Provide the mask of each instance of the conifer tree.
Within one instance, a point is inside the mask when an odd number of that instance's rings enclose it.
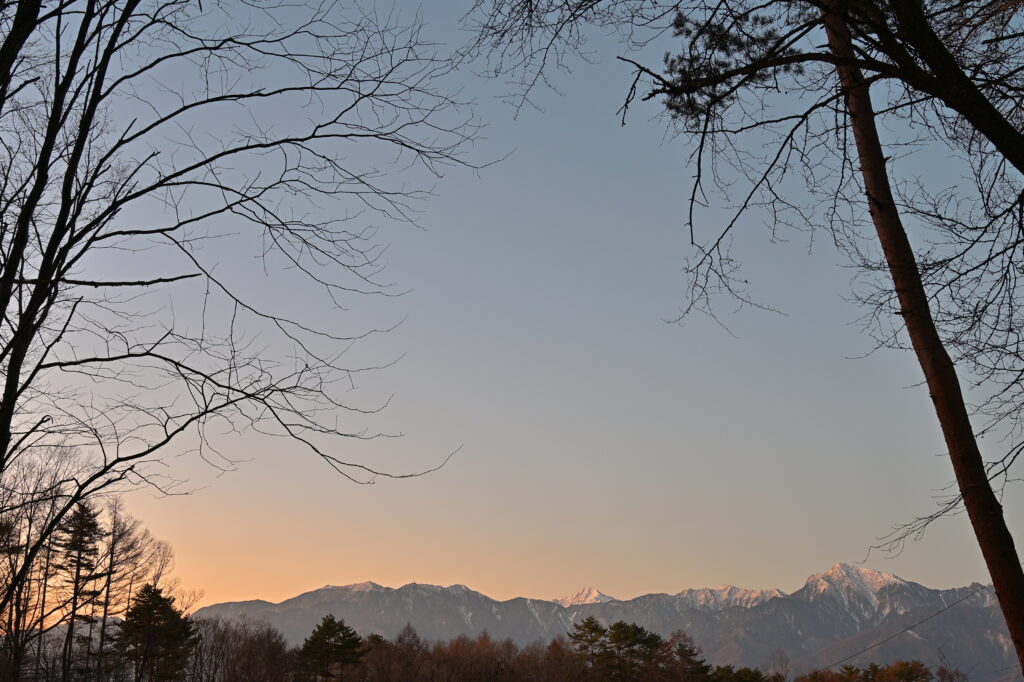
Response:
[[[588,667],[592,669],[598,668],[607,653],[607,644],[606,640],[607,630],[594,616],[589,616],[575,625],[574,630],[568,634],[575,650],[584,657]]]
[[[314,680],[344,680],[344,667],[359,664],[363,654],[362,641],[358,634],[342,620],[336,620],[332,613],[324,617],[304,642],[298,653],[298,657],[303,668],[313,675]]]
[[[105,533],[96,511],[88,504],[83,502],[78,504],[59,527],[56,545],[58,553],[58,568],[66,574],[69,611],[62,656],[62,679],[66,682],[71,679],[71,667],[74,656],[74,645],[77,621],[88,617],[81,614],[83,607],[93,602],[99,593],[92,585],[103,576],[98,571],[99,544]]]
[[[608,665],[612,680],[622,681],[643,679],[654,662],[657,653],[662,643],[662,638],[637,624],[620,621],[609,626],[606,635],[609,658]]]
[[[712,668],[701,656],[700,650],[692,638],[681,630],[673,633],[665,644],[665,648],[668,655],[665,667],[671,673],[671,679],[683,682],[709,682],[711,678]]]
[[[195,643],[194,625],[174,606],[175,598],[164,596],[161,589],[148,584],[143,586],[120,624],[115,637],[115,645],[118,651],[131,666],[131,679],[137,682],[152,682],[180,679]]]

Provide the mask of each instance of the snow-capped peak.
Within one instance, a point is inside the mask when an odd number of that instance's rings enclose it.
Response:
[[[855,595],[868,602],[873,606],[877,606],[877,593],[887,586],[908,584],[904,580],[890,573],[868,568],[855,567],[844,563],[839,563],[826,572],[812,575],[806,580],[805,587],[812,595],[828,593],[837,593],[846,604],[850,596]]]
[[[777,589],[749,589],[728,585],[723,585],[717,588],[686,589],[674,595],[691,607],[703,610],[717,611],[730,607],[737,606],[748,608],[752,607],[776,597],[785,597],[785,593]]]
[[[384,589],[382,586],[371,581],[364,581],[366,582],[344,585],[325,585],[323,589],[336,590],[346,590],[352,592],[369,592]]]
[[[578,605],[600,603],[611,601],[615,601],[615,599],[591,587],[586,587],[571,596],[554,599],[551,601],[564,607],[569,607]]]

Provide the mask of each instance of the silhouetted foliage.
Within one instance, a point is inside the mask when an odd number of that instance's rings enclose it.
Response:
[[[595,618],[587,618],[576,624],[569,636],[519,647],[509,639],[497,640],[485,632],[473,637],[464,635],[426,645],[409,624],[392,640],[373,633],[362,642],[361,659],[344,667],[344,679],[348,682],[591,682],[785,682],[786,676],[780,673],[730,665],[714,666],[705,661],[693,639],[679,630],[665,639],[634,623],[616,622],[606,627]],[[839,671],[816,672],[799,678],[799,682],[932,682],[932,672],[918,661],[908,661],[857,668],[849,665]],[[327,674],[321,667],[318,679],[342,679],[340,666],[334,665]],[[295,679],[308,679],[309,672],[298,659],[293,667]],[[228,677],[194,676],[188,682],[220,682]],[[963,681],[961,672],[945,670],[940,679]],[[337,632],[339,621],[331,619],[326,631]],[[315,632],[323,631],[322,621]]]
[[[136,682],[179,680],[183,677],[196,640],[193,625],[174,605],[174,597],[165,596],[159,588],[147,583],[142,588],[120,624],[114,639],[116,648]]]
[[[66,682],[72,679],[72,662],[76,661],[79,665],[87,667],[89,663],[88,654],[83,658],[74,656],[76,640],[76,627],[80,621],[90,622],[91,617],[79,614],[83,608],[93,603],[100,593],[96,582],[105,576],[97,572],[100,548],[99,544],[105,533],[96,511],[88,504],[83,502],[78,504],[58,527],[55,539],[56,559],[55,568],[66,576],[64,587],[68,606],[61,666],[62,672],[61,679]],[[73,674],[80,676],[82,671],[76,669]]]
[[[932,671],[920,661],[897,661],[886,665],[870,664],[862,668],[848,664],[843,666],[838,670],[817,671],[797,677],[793,682],[931,682],[935,677]],[[943,666],[937,672],[940,678],[951,676],[961,680],[967,676],[957,670],[953,670]]]
[[[297,652],[297,657],[301,665],[302,670],[316,680],[343,680],[346,667],[358,664],[364,653],[362,640],[355,630],[345,624],[344,620],[336,620],[333,615],[327,614],[319,623]]]
[[[896,529],[883,545],[895,550],[941,515],[964,507],[991,577],[1020,663],[1024,666],[1024,571],[995,489],[1011,480],[1007,470],[1024,452],[1024,342],[1019,331],[1024,324],[1024,116],[1024,2],[1012,0],[477,0],[470,20],[479,31],[472,49],[488,58],[488,71],[519,77],[523,98],[569,55],[583,51],[588,25],[617,30],[631,46],[671,33],[677,41],[661,64],[643,64],[624,56],[635,76],[624,84],[623,124],[632,103],[659,98],[677,130],[691,143],[693,179],[684,213],[694,255],[686,268],[690,285],[679,319],[698,309],[714,316],[714,301],[721,296],[758,307],[732,249],[741,227],[763,225],[776,240],[783,231],[825,232],[861,272],[855,293],[868,307],[867,326],[880,346],[912,349],[922,371],[956,480],[956,488],[935,511]],[[1010,442],[995,454],[982,452],[975,429],[998,429]],[[912,148],[940,152],[945,160],[903,165]],[[970,406],[965,398],[961,378],[982,385],[979,406]],[[729,212],[725,219],[707,211],[711,199]],[[971,411],[984,415],[981,426],[972,425]]]
[[[670,678],[682,682],[709,682],[712,678],[713,668],[700,655],[700,650],[690,636],[681,631],[675,631],[665,643],[663,649],[665,657],[663,665]]]
[[[520,646],[509,639],[499,640],[485,633],[425,644],[409,624],[391,639],[372,633],[363,638],[334,615],[325,616],[301,646],[290,650],[280,632],[266,623],[245,620],[231,621],[186,618],[160,590],[149,584],[140,590],[116,636],[101,675],[97,666],[84,666],[85,647],[75,648],[72,679],[78,682],[142,682],[165,680],[188,682],[519,682],[786,682],[785,674],[731,665],[715,666],[705,661],[694,640],[679,630],[665,639],[634,623],[617,622],[605,627],[598,621],[578,623],[574,630],[605,633],[584,646],[566,637]],[[882,665],[853,666],[803,675],[793,682],[967,682],[964,673],[944,665],[933,671],[919,661],[900,661]],[[20,678],[6,675],[0,679],[23,679],[35,682],[58,682],[61,677],[62,638],[48,655],[56,665],[36,669]]]
[[[196,644],[192,651],[185,679],[189,682],[233,682],[240,679],[249,682],[277,682],[288,679],[295,668],[295,659],[284,638],[279,631],[265,623],[246,620],[230,621],[200,619],[193,622],[196,635]]]
[[[125,512],[119,498],[110,495],[102,506],[81,502],[55,526],[55,531],[23,575],[27,578],[12,590],[8,608],[0,612],[0,679],[78,680],[109,679],[118,665],[108,668],[114,652],[110,642],[116,620],[122,618],[145,582],[157,583],[176,593],[175,581],[167,578],[174,553],[167,544],[154,540],[138,521]],[[57,502],[39,500],[21,506],[6,518],[17,536],[23,540],[6,555],[0,555],[0,581],[7,580],[26,560],[26,555],[40,528],[55,521]],[[53,461],[59,465],[48,473],[36,472],[41,482],[67,474],[58,455]]]
[[[376,435],[352,422],[383,408],[380,404],[356,404],[344,381],[374,362],[352,366],[344,349],[379,330],[345,328],[333,312],[360,296],[388,293],[382,276],[385,224],[415,222],[415,205],[448,164],[460,163],[460,149],[476,130],[461,104],[437,88],[452,64],[420,37],[417,22],[399,23],[394,14],[365,11],[351,3],[160,0],[0,1],[0,521],[7,530],[28,504],[53,507],[3,553],[0,612],[8,611],[49,551],[56,528],[78,505],[123,486],[149,484],[166,492],[181,482],[155,462],[164,452],[194,450],[219,470],[236,464],[208,445],[211,438],[240,430],[287,438],[351,480],[393,475],[347,460],[339,445]],[[315,314],[270,301],[259,288],[299,286]],[[217,266],[220,256],[206,245],[236,238],[232,274]],[[167,305],[167,297],[196,303],[189,310]],[[249,255],[263,266],[243,275]],[[19,641],[9,661],[26,653]]]
[[[573,645],[576,652],[581,655],[589,668],[594,669],[598,668],[606,656],[607,644],[607,629],[593,616],[589,616],[577,623],[568,636]]]

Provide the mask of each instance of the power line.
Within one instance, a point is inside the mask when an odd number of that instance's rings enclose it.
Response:
[[[986,677],[992,675],[997,675],[1009,670],[1015,669],[1019,669],[1019,664],[1015,664],[1013,665],[1004,667],[993,670],[990,670],[979,673],[974,674],[975,680],[978,677]]]
[[[969,593],[957,600],[922,619],[888,637],[852,654],[834,662],[824,667],[826,670],[843,663],[886,643],[912,630],[922,624],[948,610],[978,593],[984,589],[988,589],[985,585],[980,587]]]
[[[1012,673],[1006,677],[999,678],[993,682],[1010,682],[1010,680],[1016,679],[1020,677],[1020,673]]]

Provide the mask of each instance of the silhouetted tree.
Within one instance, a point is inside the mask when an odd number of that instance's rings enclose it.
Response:
[[[700,649],[689,635],[682,631],[676,631],[663,643],[664,655],[664,668],[666,672],[666,679],[675,680],[682,682],[711,682],[712,667],[701,656]]]
[[[192,623],[175,606],[175,598],[164,596],[161,590],[147,583],[140,589],[119,627],[114,639],[116,649],[129,668],[131,678],[137,682],[143,682],[181,679],[195,643],[195,635]]]
[[[544,673],[539,678],[548,682],[584,680],[587,674],[587,664],[571,647],[565,637],[558,636],[545,647],[542,664]]]
[[[838,670],[819,670],[795,678],[794,682],[931,682],[934,678],[932,671],[921,661],[912,660],[908,661],[895,661],[886,665],[872,663],[862,668],[847,663]],[[944,670],[946,675],[952,675],[955,680],[967,678],[958,670],[940,666],[939,671]]]
[[[66,574],[58,574],[54,538],[49,538],[37,560],[32,560],[31,549],[55,517],[64,480],[74,471],[69,469],[70,453],[65,449],[53,449],[44,457],[15,463],[11,468],[0,491],[0,515],[6,526],[5,549],[0,558],[0,587],[29,564],[28,579],[14,586],[12,598],[5,611],[0,612],[1,653],[5,675],[14,680],[22,675],[23,665],[33,653],[38,664],[43,646],[43,634],[68,615],[68,591],[58,578],[66,579]]]
[[[338,316],[323,314],[358,295],[384,293],[382,244],[369,211],[384,221],[410,222],[420,180],[430,184],[473,132],[458,102],[435,89],[451,65],[419,36],[418,27],[345,3],[266,3],[175,0],[19,0],[0,3],[0,434],[0,487],[10,487],[12,466],[56,447],[73,449],[78,470],[63,481],[54,517],[36,531],[16,569],[0,585],[0,613],[7,609],[58,525],[79,504],[116,485],[148,481],[165,491],[177,481],[149,464],[169,447],[195,448],[219,469],[233,466],[206,444],[212,434],[241,429],[289,438],[349,478],[378,474],[343,457],[339,444],[374,435],[350,423],[380,406],[352,404],[340,380],[351,375],[343,349],[377,330],[339,328]],[[275,282],[301,286],[316,310],[311,316],[261,295],[263,273]],[[214,267],[222,257],[206,245],[237,237],[232,263],[244,267],[244,253],[264,260],[254,278]],[[190,312],[165,304],[172,292],[177,299],[202,301]],[[388,169],[418,177],[394,181]]]
[[[109,527],[101,553],[101,561],[104,573],[98,604],[99,608],[99,631],[97,637],[97,651],[96,674],[99,679],[103,679],[108,646],[108,633],[112,616],[121,616],[128,607],[133,589],[144,583],[143,575],[148,570],[154,541],[151,535],[142,527],[140,522],[125,512],[121,499],[116,497],[109,500],[106,510]]]
[[[568,633],[568,637],[577,653],[581,654],[589,668],[594,669],[601,667],[608,654],[608,644],[606,637],[608,630],[593,616],[588,616],[574,626],[573,630]]]
[[[327,614],[306,639],[297,654],[301,667],[317,680],[343,680],[345,668],[359,663],[364,653],[362,640],[357,633],[342,620],[336,620],[333,615]]]
[[[744,666],[744,667],[735,668],[732,666],[717,666],[712,675],[712,679],[716,682],[766,682],[768,678],[761,670]]]
[[[423,660],[427,652],[427,648],[412,625],[407,623],[399,632],[394,641],[394,661],[400,678],[412,679],[419,671],[423,664]]]
[[[606,648],[608,655],[607,667],[612,680],[620,681],[645,679],[654,669],[658,651],[662,644],[662,638],[637,624],[619,621],[609,626],[605,636],[607,644]]]
[[[957,668],[951,667],[947,664],[943,664],[938,667],[935,672],[935,677],[938,682],[969,682],[969,676],[965,673]]]
[[[916,661],[899,661],[886,666],[881,678],[885,682],[931,682],[935,677],[924,663]]]
[[[1007,468],[1024,450],[1019,439],[1001,456],[987,463],[979,448],[954,361],[988,388],[979,412],[1013,433],[1020,433],[1024,402],[1024,310],[1019,265],[1024,258],[1024,131],[1021,115],[1024,88],[1024,3],[1014,0],[785,0],[767,3],[750,0],[663,2],[656,0],[478,0],[480,36],[475,47],[487,51],[494,71],[523,73],[524,97],[544,76],[544,70],[581,46],[586,23],[617,28],[637,42],[640,28],[672,29],[682,44],[656,69],[625,58],[636,70],[622,110],[623,118],[635,99],[661,98],[681,132],[695,136],[695,176],[685,220],[697,253],[689,268],[689,298],[682,314],[710,308],[719,293],[755,305],[728,247],[742,215],[760,209],[770,230],[823,228],[865,273],[879,273],[863,300],[871,306],[880,345],[911,346],[922,370],[960,491],[935,513],[911,523],[891,539],[897,545],[939,515],[964,504],[993,583],[1019,659],[1024,665],[1024,571],[990,478],[1006,482]],[[893,182],[888,171],[893,155],[880,144],[876,117],[897,121],[893,149],[918,143],[922,135],[963,155],[967,182],[950,181],[945,167],[926,181]],[[697,218],[714,188],[732,208],[732,215],[707,238],[697,235]],[[911,215],[929,235],[912,244],[902,217]],[[792,182],[805,184],[811,198],[803,204],[788,190]],[[887,100],[879,114],[872,104],[871,87]],[[737,195],[737,178],[746,184]]]
[[[268,624],[246,620],[231,621],[199,619],[192,621],[197,640],[190,657],[187,673],[184,678],[188,682],[232,682],[239,679],[248,682],[278,682],[289,679],[294,667],[294,660],[281,633]]]
[[[57,552],[57,569],[63,572],[66,581],[68,610],[62,657],[62,679],[66,682],[71,679],[75,650],[76,625],[80,619],[90,619],[79,614],[84,606],[92,603],[100,593],[95,582],[104,577],[98,568],[99,544],[105,534],[97,512],[88,503],[79,503],[74,510],[59,526],[55,544]],[[88,661],[80,661],[84,665],[88,666]]]

